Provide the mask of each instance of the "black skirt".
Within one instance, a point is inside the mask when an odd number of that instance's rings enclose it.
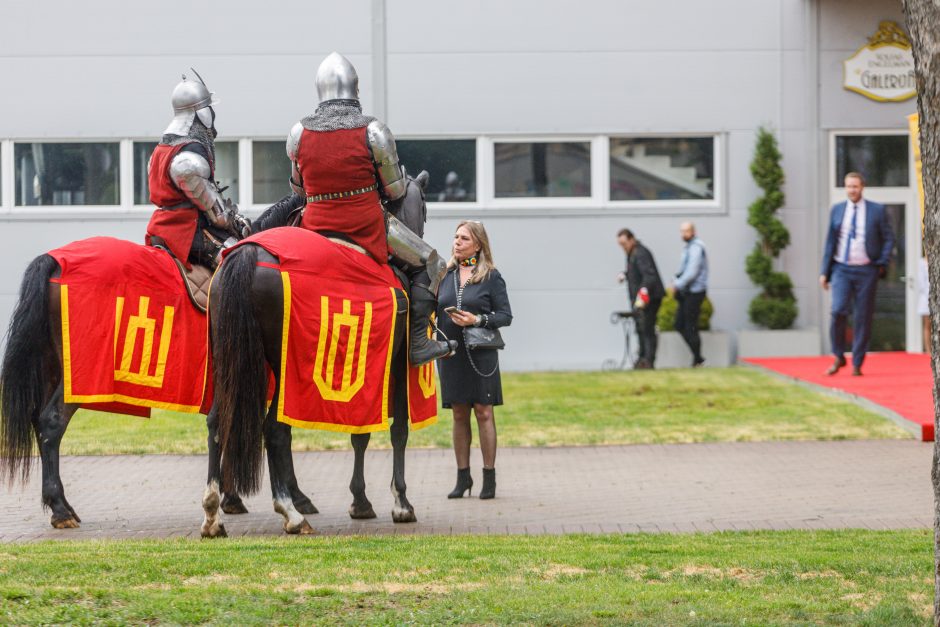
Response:
[[[459,349],[455,355],[438,361],[438,366],[442,392],[442,404],[444,408],[451,408],[454,403],[463,404],[502,405],[503,401],[497,351],[493,350],[477,350],[473,352],[473,361],[479,371],[488,374],[496,369],[491,377],[480,377],[471,366],[461,333]]]
[[[464,342],[463,330],[443,312],[444,308],[457,305],[457,288],[454,277],[459,275],[456,269],[450,271],[442,282],[439,292],[438,325],[447,338],[458,342],[458,350],[454,356],[437,361],[442,391],[442,406],[450,409],[454,403],[463,404],[502,405],[503,401],[499,368],[499,351],[493,349],[483,350],[478,349],[469,354]],[[476,284],[469,284],[464,287],[461,299],[461,309],[476,314],[487,314],[487,327],[493,329],[508,325],[512,319],[505,283],[498,271],[493,270],[487,279]]]

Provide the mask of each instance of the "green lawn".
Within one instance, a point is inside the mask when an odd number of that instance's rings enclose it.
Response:
[[[867,625],[929,625],[932,607],[932,532],[918,531],[763,532],[692,535],[401,537],[286,538],[209,541],[56,542],[0,546],[0,621],[10,624],[67,623],[146,624],[358,624],[453,623],[498,624],[781,625],[802,624]]]
[[[911,437],[885,418],[847,401],[827,396],[748,368],[740,368],[627,372],[511,373],[504,375],[504,405],[496,409],[500,446],[546,446],[721,441],[868,439]],[[154,453],[202,453],[206,451],[204,417],[156,411],[151,420],[82,411],[73,419],[62,445],[63,454]],[[350,446],[347,434],[294,429],[294,450],[342,449]],[[411,434],[409,447],[451,447],[450,410],[442,410],[439,423]],[[388,434],[378,433],[372,438],[372,446],[389,447]]]

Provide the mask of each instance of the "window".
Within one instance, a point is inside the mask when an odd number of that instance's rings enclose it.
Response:
[[[215,143],[216,161],[215,175],[220,187],[231,186],[224,193],[225,197],[230,197],[234,202],[238,203],[238,143],[233,141]],[[157,142],[134,142],[133,151],[134,186],[134,205],[150,205],[150,200],[148,178],[148,163],[153,150],[157,146]]]
[[[591,183],[590,142],[496,142],[494,146],[495,176],[495,197],[500,198],[533,197],[589,197],[591,193]]]
[[[106,143],[15,143],[14,148],[16,191],[16,205],[23,206],[48,205],[119,205],[119,142]]]
[[[215,142],[215,177],[220,189],[224,189],[223,194],[226,198],[231,198],[233,202],[239,203],[239,147],[237,141]]]
[[[909,186],[908,135],[840,135],[835,137],[836,187],[844,187],[845,174],[852,171],[861,173],[866,178],[866,185],[874,187],[905,187]]]
[[[610,201],[687,200],[714,200],[714,156],[715,150],[713,137],[670,137],[666,138],[610,138]]]
[[[134,142],[133,149],[134,185],[134,205],[150,205],[148,177],[148,166],[150,157],[157,144],[156,142]]]
[[[445,202],[472,202],[476,200],[476,139],[447,139],[445,140],[400,140],[396,142],[400,163],[406,167],[408,173],[413,176],[426,169],[430,175],[427,197],[428,201]]]
[[[257,204],[273,204],[291,192],[289,181],[291,169],[290,161],[287,156],[285,141],[252,141],[253,182],[253,196],[252,203]]]

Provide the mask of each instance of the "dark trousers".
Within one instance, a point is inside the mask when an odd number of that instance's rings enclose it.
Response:
[[[675,327],[689,347],[693,355],[693,363],[698,363],[702,361],[701,350],[701,343],[698,325],[702,304],[706,296],[706,292],[694,293],[682,293],[677,291],[676,296],[678,303],[675,322]]]
[[[656,324],[657,314],[663,299],[651,299],[644,309],[638,310],[638,315],[636,320],[639,343],[639,360],[646,360],[650,366],[654,365],[655,361],[657,346]]]
[[[878,274],[878,267],[873,265],[853,266],[835,263],[831,277],[832,299],[830,337],[833,354],[838,358],[843,357],[845,350],[845,339],[848,315],[853,313],[853,329],[852,360],[853,366],[860,368],[864,360],[870,341]]]

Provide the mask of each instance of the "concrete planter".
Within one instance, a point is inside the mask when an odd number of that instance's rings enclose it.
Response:
[[[737,354],[739,359],[751,357],[790,357],[819,355],[821,351],[821,339],[819,330],[815,328],[795,330],[742,330],[737,333]]]
[[[659,340],[655,368],[687,368],[691,366],[692,355],[687,345],[677,331],[659,332]],[[732,362],[730,334],[720,331],[701,331],[702,351],[706,367],[722,367],[729,366]]]

